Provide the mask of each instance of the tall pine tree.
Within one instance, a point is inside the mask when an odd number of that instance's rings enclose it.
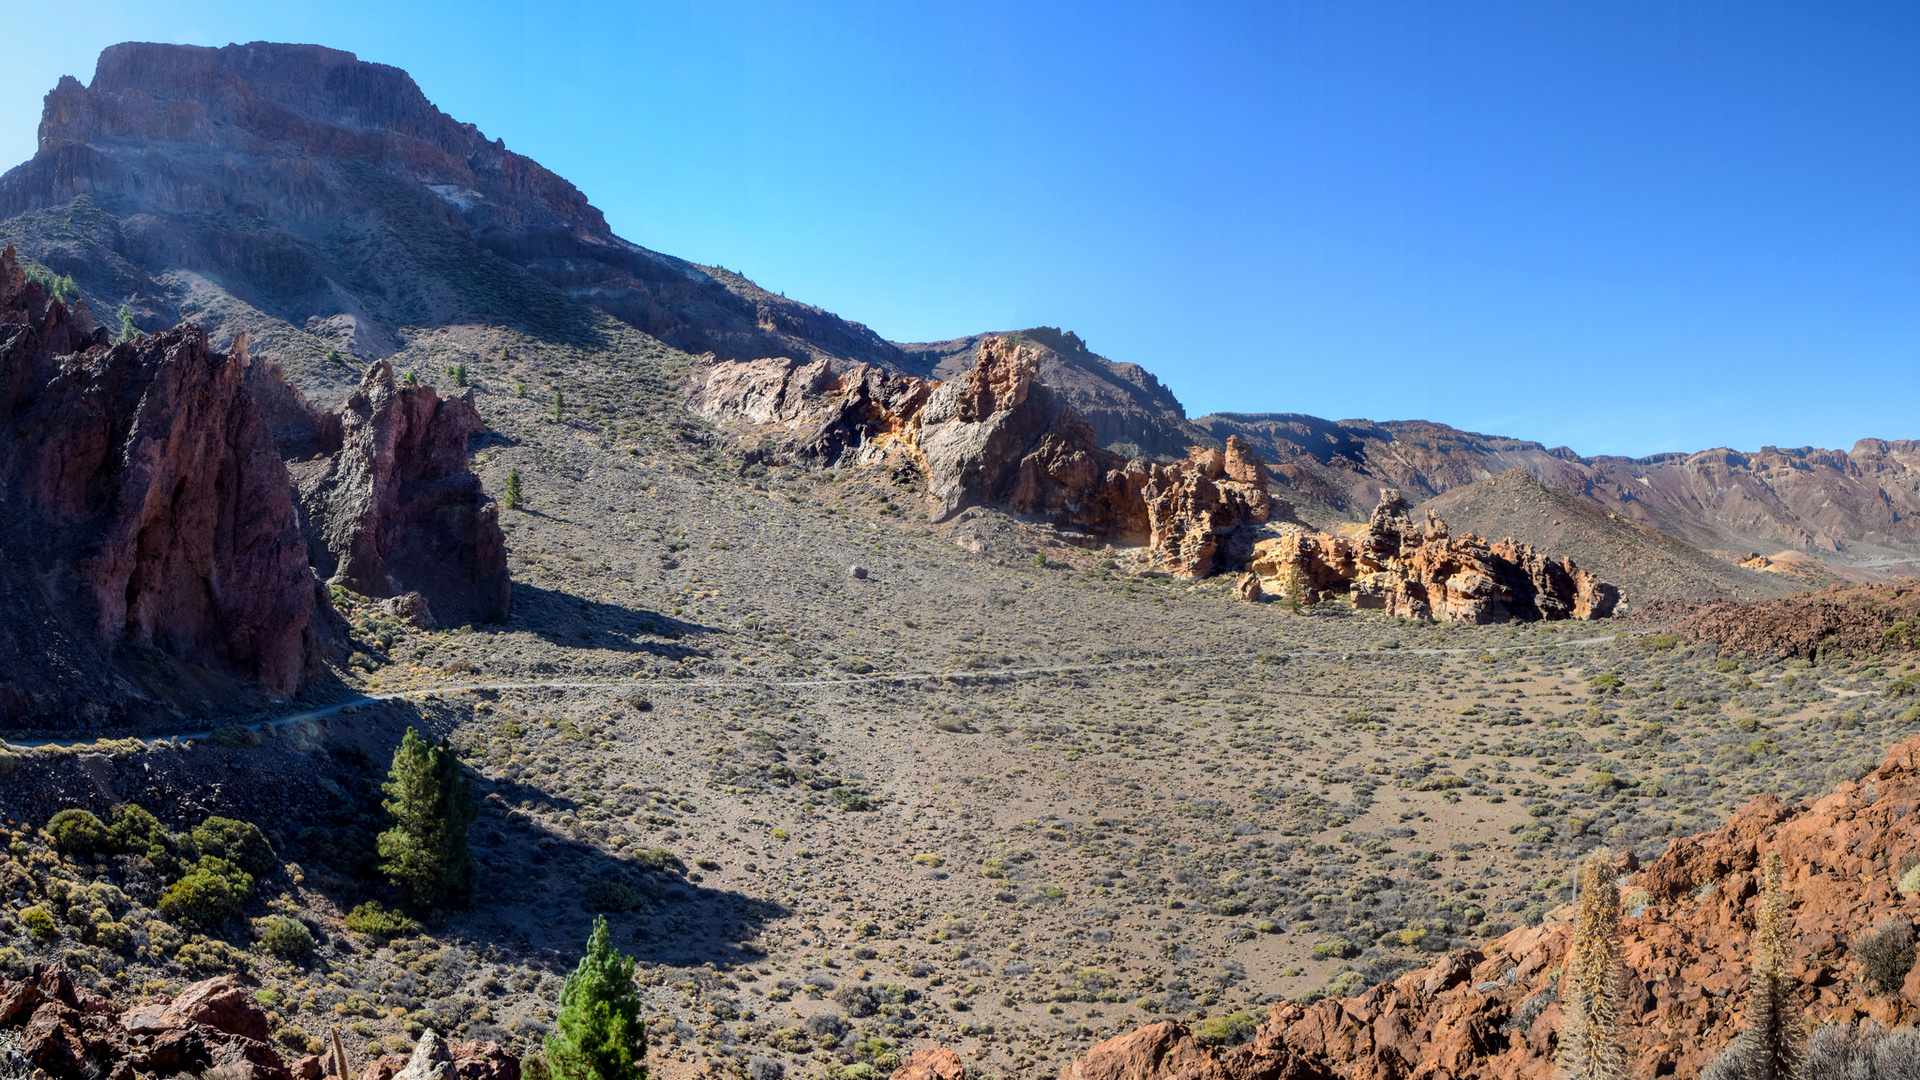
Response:
[[[467,835],[479,812],[469,783],[448,743],[434,744],[409,727],[393,758],[383,806],[396,824],[376,839],[382,873],[407,888],[414,905],[430,908],[465,896],[472,882],[473,866]]]
[[[640,1002],[632,980],[634,961],[614,951],[605,917],[597,918],[586,953],[564,984],[556,1032],[546,1042],[546,1059],[554,1080],[645,1080],[646,1043],[644,1026],[639,1019]]]

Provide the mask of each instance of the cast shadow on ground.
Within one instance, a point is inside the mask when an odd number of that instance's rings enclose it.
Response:
[[[687,639],[724,632],[721,628],[694,623],[648,610],[609,603],[523,583],[513,585],[513,623],[552,644],[576,648],[592,648],[618,652],[645,653],[675,660],[706,654],[687,643]]]

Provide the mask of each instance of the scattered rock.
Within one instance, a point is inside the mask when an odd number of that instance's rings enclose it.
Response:
[[[1635,618],[1670,624],[1691,644],[1710,642],[1724,651],[1767,658],[1793,657],[1812,660],[1828,642],[1849,652],[1866,653],[1920,648],[1920,630],[1888,634],[1899,623],[1920,628],[1920,587],[1909,578],[1885,585],[1835,585],[1823,591],[1752,602],[1658,603],[1635,607]]]
[[[849,572],[850,576],[857,580],[865,580],[868,576],[869,571],[866,567],[855,565],[849,568]]]

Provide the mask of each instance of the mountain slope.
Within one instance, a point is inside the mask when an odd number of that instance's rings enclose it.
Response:
[[[1596,505],[1593,501],[1537,481],[1519,466],[1491,478],[1453,488],[1419,507],[1437,515],[1456,530],[1468,530],[1493,539],[1508,537],[1571,559],[1620,587],[1628,601],[1656,597],[1686,599],[1747,599],[1780,595],[1794,589],[1797,583],[1730,564],[1654,529]]]
[[[573,184],[433,107],[405,72],[318,46],[255,43],[218,49],[128,42],[103,51],[91,85],[66,77],[47,97],[36,156],[0,177],[3,235],[55,273],[71,275],[94,306],[112,312],[124,299],[142,328],[155,329],[192,317],[222,336],[228,309],[245,309],[284,326],[282,346],[315,356],[334,348],[365,361],[398,351],[404,328],[480,320],[513,324],[546,336],[579,335],[580,309],[590,304],[681,350],[745,358],[784,355],[902,365],[901,352],[861,325],[768,293],[738,275],[653,252],[614,235],[599,212]]]

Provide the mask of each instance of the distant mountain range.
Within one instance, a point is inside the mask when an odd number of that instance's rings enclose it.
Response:
[[[253,353],[283,363],[319,403],[345,396],[367,362],[398,351],[412,327],[493,321],[535,334],[591,339],[595,319],[616,318],[674,348],[723,360],[783,356],[942,378],[966,363],[981,335],[934,343],[889,343],[864,325],[766,291],[739,274],[652,251],[614,235],[600,212],[569,182],[434,107],[405,72],[320,46],[258,43],[217,48],[127,43],[103,51],[91,84],[64,77],[46,99],[36,156],[0,177],[0,237],[51,274],[70,276],[103,323],[122,308],[144,330],[202,321],[220,343],[246,329]],[[1232,413],[1193,418],[1145,367],[1101,358],[1069,331],[1038,327],[1012,332],[1042,355],[1042,376],[1094,429],[1103,447],[1158,461],[1239,433],[1271,464],[1277,492],[1323,523],[1364,513],[1389,486],[1415,501],[1441,499],[1514,468],[1600,512],[1599,521],[1634,522],[1732,563],[1748,552],[1807,551],[1854,575],[1908,567],[1920,556],[1920,441],[1864,439],[1847,451],[1800,448],[1592,458],[1535,442],[1473,433],[1426,421],[1329,420],[1292,413]],[[1248,398],[1282,390],[1249,386]]]

